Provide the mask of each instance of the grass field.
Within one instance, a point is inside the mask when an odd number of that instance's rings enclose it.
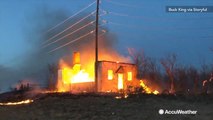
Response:
[[[202,96],[194,97],[161,96],[145,95],[130,96],[129,98],[117,99],[111,96],[84,95],[46,95],[37,100],[30,104],[25,105],[9,106],[0,106],[0,120],[213,120],[213,100]],[[161,115],[158,113],[159,109],[170,110],[175,110],[179,109],[184,110],[197,110],[197,115]]]

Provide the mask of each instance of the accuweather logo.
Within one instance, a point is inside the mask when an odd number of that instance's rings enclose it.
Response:
[[[159,109],[159,114],[161,115],[165,114],[172,115],[192,115],[190,114],[194,115],[197,114],[197,111],[193,110],[167,110]]]

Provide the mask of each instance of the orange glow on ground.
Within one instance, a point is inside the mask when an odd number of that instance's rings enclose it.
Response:
[[[33,100],[28,99],[26,100],[25,100],[17,102],[10,102],[4,103],[0,103],[1,106],[11,106],[15,105],[28,104],[33,102]]]

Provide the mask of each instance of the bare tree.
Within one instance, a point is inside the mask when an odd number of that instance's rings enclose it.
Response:
[[[145,61],[144,52],[143,51],[141,52],[136,52],[135,49],[131,48],[128,48],[128,51],[133,60],[134,64],[135,63],[137,67],[137,76],[140,80],[143,76],[144,71],[143,66],[145,65]]]
[[[179,64],[177,68],[175,68],[174,79],[176,80],[174,82],[176,86],[175,89],[176,87],[176,92],[183,93],[185,93],[186,92],[188,88],[187,77],[187,68],[184,66],[180,65]]]
[[[161,63],[165,70],[168,77],[169,77],[170,83],[170,93],[174,93],[175,92],[174,85],[174,77],[175,73],[176,59],[176,54],[170,54],[165,58],[161,59]]]
[[[128,49],[130,55],[131,55],[137,67],[137,78],[140,79],[145,79],[149,80],[149,83],[152,84],[158,84],[159,87],[162,83],[161,78],[161,74],[159,68],[159,67],[156,60],[153,58],[145,56],[143,51],[139,52],[138,52],[133,49],[128,48],[130,49]]]
[[[158,69],[157,63],[153,58],[145,56],[143,51],[141,52],[137,52],[133,49],[131,49],[129,48],[128,50],[134,61],[134,62],[137,66],[139,76],[137,77],[141,78],[148,77],[148,76],[155,77],[155,76],[159,71],[159,67]]]
[[[194,83],[192,83],[193,87],[193,92],[196,94],[198,91],[199,83],[198,85],[199,81],[199,74],[197,70],[197,69],[192,66],[190,66],[187,70],[187,74],[190,81]]]
[[[201,63],[201,67],[200,74],[202,76],[200,76],[202,80],[207,80],[209,76],[209,65],[205,63],[205,61]]]

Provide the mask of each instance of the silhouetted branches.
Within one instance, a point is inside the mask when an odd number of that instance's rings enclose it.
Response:
[[[175,54],[170,54],[163,58],[159,60],[154,59],[150,57],[145,56],[144,52],[143,51],[139,52],[137,52],[133,49],[129,49],[129,52],[137,66],[138,72],[138,79],[144,79],[148,80],[151,84],[153,83],[157,85],[161,90],[161,91],[165,90],[170,92],[171,93],[195,93],[193,94],[201,93],[203,90],[203,81],[208,80],[209,80],[210,76],[213,71],[213,64],[211,65],[207,64],[203,61],[198,68],[195,67],[191,65],[190,66],[180,65],[182,64],[177,64],[177,55]]]

